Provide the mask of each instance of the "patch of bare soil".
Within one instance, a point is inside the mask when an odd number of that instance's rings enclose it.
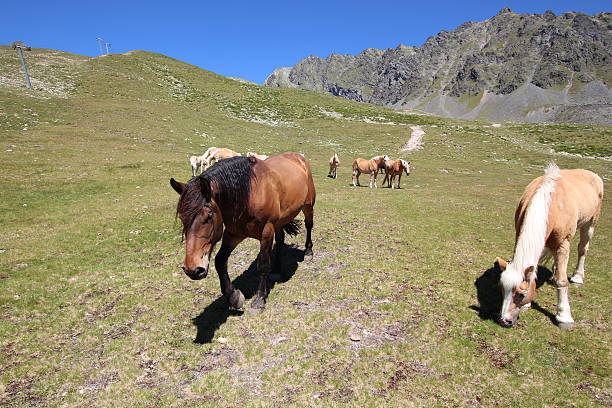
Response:
[[[425,134],[424,130],[419,126],[411,126],[412,132],[411,136],[407,143],[400,149],[403,151],[413,151],[421,149],[423,145],[422,138]]]
[[[477,341],[478,349],[482,355],[483,353],[493,364],[495,366],[500,369],[505,369],[510,368],[514,365],[513,357],[503,350],[486,342],[484,339],[480,339]]]
[[[445,379],[451,376],[450,372],[441,374],[433,370],[425,363],[414,360],[413,361],[405,362],[401,361],[397,363],[397,368],[389,381],[388,386],[389,390],[396,390],[403,384],[419,377],[430,377],[438,379]]]
[[[577,385],[577,389],[581,392],[586,393],[589,397],[605,406],[610,407],[612,406],[612,393],[608,390],[602,390],[585,381]]]
[[[46,400],[41,396],[35,394],[32,390],[38,379],[29,377],[14,380],[8,383],[4,391],[0,396],[0,405],[6,407],[13,406],[17,407],[30,406],[43,406]]]

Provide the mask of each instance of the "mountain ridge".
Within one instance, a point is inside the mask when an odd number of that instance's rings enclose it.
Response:
[[[310,55],[294,66],[278,68],[265,81],[265,85],[306,89],[379,105],[407,110],[416,109],[446,117],[500,121],[573,122],[612,125],[612,93],[609,88],[612,77],[609,51],[612,46],[612,14],[603,12],[590,16],[583,13],[569,12],[558,16],[549,11],[543,14],[518,14],[508,8],[504,8],[494,16],[482,22],[465,22],[452,31],[442,31],[426,40],[420,47],[400,44],[396,48],[383,50],[369,48],[356,55],[331,54],[326,59]]]

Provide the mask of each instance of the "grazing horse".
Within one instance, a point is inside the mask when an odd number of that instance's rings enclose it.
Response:
[[[208,169],[214,164],[219,161],[232,157],[238,156],[242,156],[241,154],[230,149],[226,148],[218,148],[214,147],[216,148],[211,148],[206,151],[205,156],[207,152],[208,154],[205,159],[204,170]]]
[[[276,236],[276,264],[280,265],[280,250],[284,241],[284,232],[294,235],[299,231],[299,225],[294,219],[300,211],[304,213],[306,230],[305,256],[312,256],[311,232],[313,225],[313,208],[315,201],[315,189],[309,163],[298,153],[284,153],[262,161],[255,158],[236,157],[223,160],[186,184],[171,179],[170,183],[180,197],[177,207],[177,216],[182,220],[186,249],[183,270],[191,279],[198,280],[207,276],[212,252],[216,243],[222,238],[221,247],[215,258],[215,265],[220,281],[221,290],[233,308],[240,309],[245,299],[241,291],[233,287],[227,272],[227,259],[237,245],[246,238],[254,238],[260,241],[260,250],[257,260],[257,267],[261,275],[255,299],[250,306],[255,309],[263,309],[268,292],[267,280],[271,269],[271,253],[273,242]]]
[[[337,169],[339,166],[340,162],[337,153],[333,153],[335,154],[330,158],[329,163],[330,168],[329,170],[328,177],[336,179],[337,175]]]
[[[190,156],[189,161],[190,165],[192,169],[192,177],[196,177],[198,170],[202,171],[205,161],[204,156]]]
[[[390,160],[385,162],[385,177],[383,181],[383,185],[388,182],[388,188],[393,188],[393,182],[396,176],[398,176],[398,179],[396,188],[399,190],[402,173],[405,173],[408,177],[410,174],[410,162],[402,159],[396,160]]]
[[[265,160],[270,156],[255,153],[253,152],[247,152],[246,155],[246,157],[254,157],[260,160]]]
[[[384,168],[384,163],[390,159],[387,155],[383,155],[379,156],[376,156],[369,160],[364,159],[360,158],[355,159],[352,165],[352,178],[353,186],[360,186],[359,177],[361,173],[370,174],[370,181],[369,186],[371,189],[373,184],[376,189],[377,187],[376,182],[376,178],[379,170]]]
[[[509,262],[497,257],[497,262],[502,270],[500,285],[503,300],[499,321],[503,326],[510,327],[516,322],[521,311],[528,308],[536,292],[536,274],[539,260],[553,254],[553,280],[557,289],[557,308],[556,319],[559,327],[571,330],[574,325],[568,298],[567,264],[569,259],[570,241],[578,228],[580,232],[580,241],[578,247],[578,261],[571,281],[577,284],[583,284],[585,258],[594,230],[594,226],[599,218],[603,197],[603,181],[594,173],[583,169],[561,170],[552,162],[543,176],[537,178],[530,183],[521,197],[515,216],[516,240],[513,259]]]

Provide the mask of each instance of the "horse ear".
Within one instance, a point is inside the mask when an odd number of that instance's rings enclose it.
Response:
[[[527,281],[531,281],[533,278],[535,274],[535,269],[533,265],[527,267],[524,272],[524,280]]]
[[[500,269],[504,272],[507,267],[507,261],[502,258],[498,257],[497,256],[495,263],[497,263]]]
[[[211,201],[212,193],[210,184],[210,180],[201,177],[200,181],[200,185],[202,194],[206,202],[210,202]]]
[[[173,178],[171,178],[170,181],[170,183],[173,188],[179,195],[182,194],[183,191],[185,187],[185,184],[177,181]]]

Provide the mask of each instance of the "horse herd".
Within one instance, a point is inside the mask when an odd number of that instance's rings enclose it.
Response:
[[[383,185],[387,185],[388,188],[400,188],[400,183],[403,172],[409,177],[411,171],[410,162],[402,159],[392,160],[386,155],[379,155],[373,157],[369,160],[361,158],[354,159],[352,166],[352,183],[354,187],[360,186],[359,177],[362,173],[370,175],[369,187],[377,188],[376,180],[379,172],[385,172],[385,177],[383,180]],[[340,164],[340,160],[336,152],[329,160],[329,170],[328,177],[336,179],[337,175],[337,170]],[[398,177],[397,184],[393,185],[396,176]]]
[[[191,279],[198,280],[207,276],[214,246],[221,240],[221,246],[214,260],[222,292],[232,308],[238,309],[243,306],[245,298],[241,291],[233,286],[227,271],[227,260],[233,250],[244,238],[254,238],[260,241],[260,250],[257,259],[257,266],[260,276],[257,292],[251,306],[256,311],[263,310],[268,293],[268,277],[273,267],[280,268],[280,252],[284,244],[284,233],[295,235],[299,232],[299,224],[294,220],[300,211],[304,214],[306,231],[305,258],[312,257],[313,210],[316,197],[315,188],[309,162],[303,154],[290,152],[268,157],[251,153],[245,157],[229,149],[210,148],[200,159],[201,174],[196,177],[196,170],[188,183],[181,183],[172,178],[169,183],[180,196],[176,212],[182,223],[185,246],[184,271]],[[528,308],[535,295],[538,264],[548,257],[553,256],[553,281],[557,290],[557,305],[556,322],[561,329],[573,329],[574,323],[569,306],[567,265],[569,257],[570,239],[580,230],[577,265],[569,281],[577,285],[583,284],[585,258],[596,223],[600,216],[603,197],[603,181],[595,173],[583,169],[561,170],[551,163],[543,175],[532,181],[525,189],[515,213],[515,245],[512,260],[495,259],[502,272],[498,286],[503,300],[498,320],[501,326],[510,327],[516,323],[520,312]],[[388,156],[380,155],[368,160],[358,158],[353,161],[353,186],[359,185],[359,174],[370,174],[370,187],[376,187],[376,175],[383,170],[390,188],[394,176],[410,175],[410,162],[403,160],[390,160]],[[335,178],[340,161],[335,153],[329,161],[330,167],[328,177]],[[272,259],[272,248],[276,240],[275,259]]]

